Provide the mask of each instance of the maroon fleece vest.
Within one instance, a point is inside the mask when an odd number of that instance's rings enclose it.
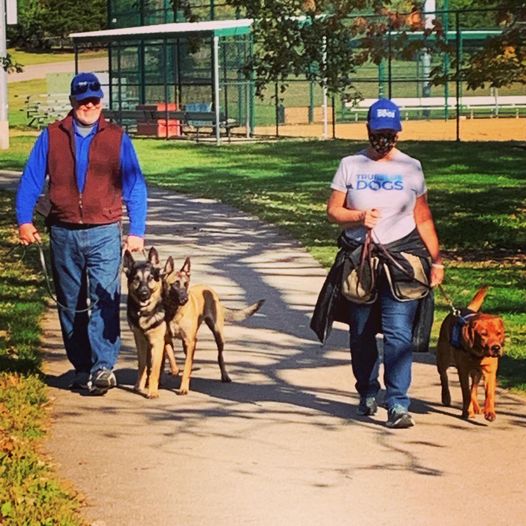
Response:
[[[75,151],[74,132],[72,111],[66,118],[48,126],[49,140],[48,158],[49,194],[51,209],[49,220],[51,224],[58,222],[77,224],[106,224],[119,221],[122,216],[122,184],[120,170],[120,151],[123,132],[121,128],[108,122],[101,116],[98,122],[98,129],[91,143],[90,147],[85,187],[82,193],[78,190],[75,172]]]

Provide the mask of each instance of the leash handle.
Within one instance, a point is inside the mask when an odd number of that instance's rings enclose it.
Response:
[[[371,248],[372,238],[371,229],[368,229],[364,241],[362,248],[358,270],[358,282],[363,284],[364,280],[365,272],[365,268],[367,264],[370,268],[371,256]],[[371,279],[375,279],[373,273],[371,273]]]

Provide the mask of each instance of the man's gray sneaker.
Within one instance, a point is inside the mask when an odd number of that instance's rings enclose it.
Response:
[[[90,394],[97,395],[103,395],[111,388],[115,387],[117,384],[116,378],[113,372],[109,369],[99,369],[94,373],[90,376],[90,380],[88,382],[88,389]]]
[[[392,428],[400,429],[412,427],[416,424],[411,414],[405,410],[396,409],[388,411],[388,419],[386,425],[387,427]]]
[[[376,414],[378,408],[376,398],[372,396],[364,396],[360,398],[360,402],[357,411],[358,415],[363,416],[371,416]]]

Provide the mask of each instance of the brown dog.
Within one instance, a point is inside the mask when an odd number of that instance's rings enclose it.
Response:
[[[189,390],[191,372],[196,348],[198,329],[204,320],[214,336],[218,351],[218,361],[221,372],[221,380],[226,383],[231,381],[226,370],[223,356],[224,342],[223,330],[225,321],[241,321],[257,312],[264,302],[264,299],[243,309],[228,309],[222,305],[216,292],[211,288],[205,285],[197,285],[190,287],[190,258],[187,257],[180,271],[175,271],[173,258],[169,257],[166,262],[164,269],[163,282],[163,297],[166,314],[166,320],[168,328],[167,337],[167,347],[172,344],[174,339],[181,339],[186,357],[179,393],[185,395]]]
[[[442,403],[446,406],[451,406],[451,398],[448,384],[447,369],[451,364],[457,367],[463,397],[462,412],[462,418],[471,418],[482,412],[477,400],[477,390],[481,377],[484,377],[485,393],[484,415],[486,420],[494,421],[496,417],[495,406],[496,377],[499,357],[503,354],[505,331],[502,319],[495,315],[484,314],[479,311],[486,296],[488,287],[482,287],[476,294],[468,306],[470,313],[459,316],[449,314],[444,320],[441,327],[437,348],[437,367],[440,377],[442,389]],[[470,387],[469,383],[470,377],[472,382]]]

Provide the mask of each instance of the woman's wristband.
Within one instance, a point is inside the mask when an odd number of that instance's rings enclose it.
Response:
[[[445,268],[443,264],[439,263],[432,263],[431,266],[435,268],[442,269],[444,269]]]

